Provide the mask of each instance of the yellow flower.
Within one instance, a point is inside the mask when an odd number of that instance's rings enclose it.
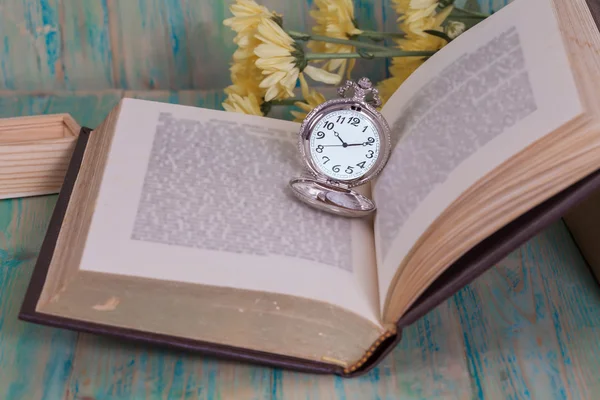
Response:
[[[294,95],[293,91],[300,72],[300,67],[305,63],[303,50],[295,42],[280,26],[270,19],[263,19],[258,25],[256,37],[262,42],[254,51],[258,58],[256,65],[266,77],[260,82],[259,87],[266,90],[265,101],[288,98]],[[340,80],[340,76],[328,72],[322,69],[306,65],[303,71],[315,80],[336,85]]]
[[[397,14],[401,16],[408,10],[410,4],[410,0],[392,0],[393,5]]]
[[[295,118],[295,122],[302,122],[309,112],[317,106],[321,104],[326,101],[325,97],[320,93],[313,89],[309,89],[308,85],[302,73],[299,77],[304,102],[295,102],[294,104],[304,112],[295,111],[291,111],[291,113]]]
[[[234,16],[226,19],[223,22],[224,25],[229,27],[237,33],[236,37],[235,37],[233,42],[245,48],[248,44],[247,41],[253,37],[257,27],[261,20],[265,18],[271,18],[277,15],[269,11],[266,7],[259,5],[254,0],[237,0],[237,2],[230,6],[230,10]]]
[[[255,60],[258,57],[254,57],[234,63],[230,68],[232,85],[229,86],[224,90],[226,94],[236,93],[242,96],[246,96],[251,93],[259,97],[264,95],[263,90],[258,86],[262,78],[261,70],[255,65]]]
[[[427,9],[434,5],[437,7],[438,3],[437,0],[410,0],[409,7],[409,8],[414,10],[417,9]]]
[[[406,14],[409,10],[413,10],[426,9],[430,7],[435,3],[437,7],[437,0],[392,0],[396,12],[399,16],[398,21],[404,20]]]
[[[246,114],[262,116],[263,114],[261,110],[261,104],[258,97],[253,94],[250,94],[246,96],[241,96],[235,93],[231,93],[222,105],[225,110],[229,112],[236,112]]]
[[[409,8],[405,13],[400,28],[406,34],[403,38],[396,41],[398,48],[405,51],[437,51],[447,44],[446,40],[423,31],[427,30],[434,30],[443,31],[441,25],[448,16],[452,10],[452,6],[447,7],[438,14],[434,13],[438,3],[428,5],[428,0],[412,0]],[[426,59],[422,57],[397,57],[392,59],[392,63],[389,70],[392,77],[380,82],[378,86],[382,100],[384,104],[395,91],[418,67],[424,63]],[[418,6],[425,8],[412,9],[413,1]]]
[[[261,107],[264,91],[258,86],[261,78],[260,70],[255,66],[253,62],[237,62],[231,68],[231,73],[232,85],[228,86],[224,91],[228,96],[226,100],[221,104],[226,111],[257,115],[263,115]]]
[[[264,96],[264,90],[258,86],[262,78],[262,72],[255,64],[258,58],[253,52],[261,42],[256,38],[257,28],[260,22],[265,19],[271,19],[279,17],[274,13],[269,11],[266,7],[259,5],[252,0],[237,0],[237,2],[230,7],[233,17],[224,20],[224,25],[232,28],[237,34],[233,41],[239,46],[233,54],[233,64],[230,69],[232,85],[228,86],[225,90],[226,94],[230,95],[234,93],[238,95],[242,98],[247,97],[251,94],[260,99]]]
[[[435,36],[425,33],[424,30],[436,30],[443,31],[441,25],[450,13],[453,7],[449,5],[437,15],[435,11],[438,5],[436,2],[430,6],[426,8],[413,9],[411,8],[405,13],[405,17],[400,25],[400,29],[405,33],[405,37],[399,40],[411,40],[415,38],[415,36],[428,37],[432,37],[440,40],[445,44],[445,40]]]
[[[316,0],[315,2],[317,9],[311,10],[310,15],[315,19],[316,25],[312,28],[313,34],[342,39],[347,39],[363,32],[356,28],[354,22],[354,9],[352,0]],[[354,45],[340,44],[317,41],[310,41],[307,46],[312,52],[319,53],[351,53],[355,51]],[[338,73],[341,77],[346,72],[348,78],[355,64],[355,59],[337,59],[327,61],[323,66],[325,70]]]

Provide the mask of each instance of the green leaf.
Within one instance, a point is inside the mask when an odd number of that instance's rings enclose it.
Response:
[[[441,38],[447,41],[447,42],[451,42],[453,40],[445,33],[440,31],[434,30],[424,30],[424,32]]]

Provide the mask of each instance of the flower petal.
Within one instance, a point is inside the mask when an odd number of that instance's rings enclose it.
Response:
[[[259,44],[254,51],[257,56],[261,58],[282,57],[290,56],[290,51],[282,47],[276,46],[272,44]]]
[[[280,71],[278,71],[271,74],[267,77],[263,79],[259,86],[262,88],[268,88],[273,86],[281,80],[286,76],[286,72]]]
[[[316,68],[308,64],[303,71],[314,80],[330,84],[337,84],[341,81],[341,76],[333,73],[328,72],[320,68]]]
[[[274,86],[269,87],[265,95],[265,101],[267,101],[267,102],[272,100],[277,96],[279,92],[277,86],[273,85]]]
[[[308,85],[304,77],[304,74],[300,72],[299,77],[301,87],[301,91],[304,99],[307,99],[309,96],[309,90]]]

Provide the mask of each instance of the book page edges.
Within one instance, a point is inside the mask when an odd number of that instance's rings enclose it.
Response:
[[[39,300],[39,304],[45,304],[65,287],[78,270],[80,261],[92,216],[95,203],[108,153],[121,107],[120,102],[109,114],[100,126],[91,133],[86,145],[86,150],[93,149],[84,153],[80,168],[77,172],[72,194],[68,200],[67,207],[49,268],[49,279],[45,284]]]
[[[219,345],[264,352],[308,360],[335,364],[353,372],[358,368],[355,364],[362,364],[381,343],[381,337],[389,337],[392,333],[384,332],[353,313],[307,299],[271,293],[202,285],[86,271],[79,271],[49,302],[37,307],[37,312],[115,328],[122,328]]]
[[[596,171],[522,215],[479,243],[460,258],[437,278],[408,310],[402,316],[397,323],[399,331],[413,323],[471,282],[528,240],[553,223],[570,214],[575,210],[582,209],[600,194],[600,171]]]
[[[512,164],[524,162],[528,157],[528,151],[545,148],[545,158],[552,158],[555,165],[561,160],[563,165],[558,170],[566,170],[559,179],[551,177],[557,173],[557,167],[545,172],[547,183],[528,195],[531,199],[509,209],[499,219],[512,221],[547,199],[561,192],[598,169],[594,161],[598,156],[598,137],[600,130],[600,123],[594,116],[600,108],[600,100],[589,82],[597,82],[600,75],[600,66],[597,57],[598,51],[589,51],[591,47],[600,48],[600,40],[595,23],[591,29],[590,21],[594,21],[583,0],[576,0],[568,7],[558,1],[559,9],[555,11],[561,30],[563,40],[574,75],[579,97],[587,112],[576,117],[567,124],[556,131],[548,133],[546,137],[537,141],[522,152],[514,156],[494,171],[481,179],[451,205],[436,221],[440,221],[452,209],[457,209],[459,203],[468,201],[474,204],[489,204],[480,197],[477,201],[477,187],[497,176],[504,170],[510,170]],[[465,234],[472,246],[464,246],[469,249],[492,235],[504,225],[497,228],[490,227],[481,231]],[[423,297],[431,294],[427,287],[429,283],[420,292],[419,296],[408,302],[402,301],[401,312],[406,312],[417,303],[424,301]],[[441,227],[437,223],[435,227],[430,227],[420,240],[420,244]],[[580,26],[589,26],[581,31],[568,23],[569,18],[579,21]],[[389,292],[386,303],[388,308],[399,300]],[[402,318],[397,309],[391,315],[383,320]],[[416,244],[405,260],[415,256]],[[443,279],[443,271],[436,271],[436,279]],[[568,139],[571,143],[569,148],[560,145]],[[532,172],[528,170],[520,174],[520,179]],[[583,54],[587,55],[589,63],[585,65]],[[455,262],[464,252],[454,257],[451,262]],[[400,283],[396,275],[394,287]],[[556,157],[549,157],[553,152]]]

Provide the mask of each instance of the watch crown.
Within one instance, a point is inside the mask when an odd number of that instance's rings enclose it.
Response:
[[[338,88],[338,93],[340,97],[346,97],[346,94],[352,89],[353,94],[352,99],[360,102],[364,102],[369,103],[378,108],[381,104],[381,100],[377,88],[373,88],[372,82],[366,77],[362,77],[356,82],[350,81],[352,80],[347,80],[343,85]],[[367,96],[371,95],[371,98],[367,100]]]
[[[364,77],[363,77],[358,80],[358,84],[361,88],[365,89],[369,89],[372,87],[372,83],[371,82],[368,78]]]

